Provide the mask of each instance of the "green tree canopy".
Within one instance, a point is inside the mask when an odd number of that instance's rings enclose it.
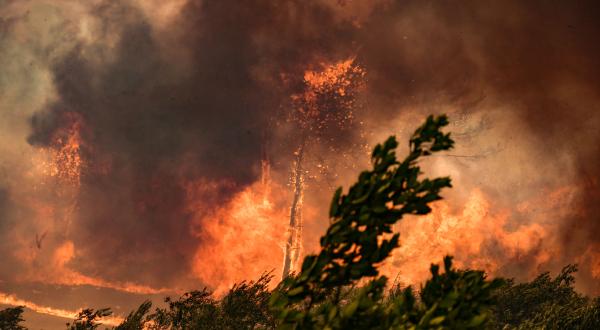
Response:
[[[440,189],[451,187],[450,178],[446,177],[431,179],[422,177],[418,161],[423,157],[452,148],[453,142],[449,133],[444,133],[440,130],[448,124],[447,116],[430,117],[414,132],[409,141],[409,154],[400,162],[396,157],[397,140],[393,136],[375,147],[372,154],[372,170],[361,172],[356,183],[350,187],[347,194],[343,194],[340,187],[334,194],[330,210],[330,225],[326,233],[320,240],[321,250],[317,255],[309,255],[304,260],[300,273],[284,280],[271,299],[271,305],[279,321],[281,329],[412,329],[481,327],[487,321],[492,291],[501,284],[499,280],[487,281],[481,271],[454,271],[451,266],[451,258],[447,257],[444,263],[444,273],[440,275],[438,266],[432,265],[431,269],[432,277],[422,289],[419,302],[410,287],[384,305],[383,299],[387,278],[379,275],[377,268],[398,245],[399,233],[392,233],[392,226],[406,215],[423,215],[431,212],[430,203],[440,199]],[[341,301],[340,288],[369,280],[350,301]]]

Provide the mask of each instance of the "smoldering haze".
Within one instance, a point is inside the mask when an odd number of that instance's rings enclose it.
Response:
[[[598,252],[599,221],[598,216],[598,160],[600,79],[598,79],[600,46],[595,40],[600,28],[597,18],[600,8],[595,2],[559,3],[527,2],[499,2],[495,3],[467,2],[459,6],[432,2],[399,1],[382,8],[362,31],[364,45],[360,55],[369,71],[371,94],[382,119],[397,108],[456,108],[461,113],[488,113],[496,122],[490,125],[500,127],[510,122],[510,126],[489,145],[504,144],[507,150],[496,162],[498,179],[488,178],[491,172],[465,170],[475,176],[463,183],[467,185],[478,184],[492,194],[494,203],[516,206],[520,202],[514,189],[521,190],[525,194],[543,190],[555,185],[573,184],[580,188],[567,214],[545,213],[545,221],[559,225],[559,244],[565,246],[551,263],[569,263],[588,249]],[[529,162],[536,164],[537,170],[524,171],[529,165],[520,163],[519,155],[509,149],[528,150]],[[531,264],[515,262],[506,266],[506,271],[517,275],[515,268],[530,268]],[[584,274],[598,264],[582,264]],[[597,282],[588,277],[586,282],[598,291]],[[459,143],[476,144],[472,139],[459,139]],[[520,169],[523,174],[515,176],[510,174]]]
[[[7,3],[0,30],[5,46],[1,52],[7,76],[17,77],[18,94],[6,80],[0,85],[4,90],[3,115],[5,123],[21,123],[2,137],[2,146],[17,138],[34,150],[51,146],[75,114],[82,120],[82,186],[77,193],[74,219],[70,227],[54,226],[45,243],[58,245],[67,235],[79,250],[72,264],[82,272],[110,280],[139,282],[155,286],[190,286],[189,263],[196,248],[203,243],[190,228],[197,225],[186,207],[186,181],[205,180],[207,186],[214,182],[226,182],[202,196],[208,219],[213,206],[225,204],[233,195],[259,179],[261,152],[266,140],[275,171],[287,172],[299,131],[274,125],[287,116],[290,95],[301,91],[304,71],[328,62],[354,57],[367,72],[366,109],[355,114],[372,136],[365,138],[353,131],[331,141],[340,148],[412,128],[422,115],[432,112],[449,112],[451,118],[466,118],[470,126],[458,134],[468,153],[495,155],[470,162],[448,161],[449,166],[458,166],[457,195],[477,186],[485,191],[499,207],[515,208],[521,201],[566,184],[580,187],[566,206],[574,212],[542,215],[562,229],[556,243],[564,247],[548,267],[556,268],[588,250],[598,253],[598,155],[599,93],[598,8],[595,3],[498,2],[494,3],[466,2],[459,6],[427,1],[372,1],[368,6],[350,2],[308,1],[186,2],[165,27],[137,3],[98,2],[67,11],[67,2],[40,8],[31,3]],[[20,179],[27,171],[19,161],[7,160],[1,164],[8,174],[4,196],[0,193],[4,255],[10,255],[10,242],[19,242],[51,225],[28,220],[28,206]],[[511,276],[526,274],[533,266],[522,260],[504,260],[504,272]],[[327,206],[330,193],[309,184],[307,203]],[[582,275],[590,290],[597,290],[592,273],[593,260],[582,265]],[[30,41],[24,37],[47,17],[52,28]],[[41,194],[46,201],[65,200],[48,187]],[[315,220],[307,229],[317,237],[325,222]],[[501,259],[503,252],[489,241],[488,256]],[[42,97],[36,84],[45,80],[49,97]],[[17,116],[19,106],[33,110]],[[349,170],[341,182],[356,176]],[[514,223],[535,220],[515,217]],[[334,164],[336,155],[323,154]],[[542,244],[532,255],[545,248]]]
[[[338,56],[337,44],[348,42],[338,36],[348,27],[344,24],[333,24],[331,11],[324,6],[296,1],[277,4],[261,1],[243,5],[226,2],[193,2],[186,3],[173,27],[160,31],[153,30],[152,24],[133,3],[100,2],[90,9],[92,42],[74,40],[64,55],[49,63],[57,98],[30,117],[31,131],[27,141],[35,147],[50,147],[62,129],[69,126],[74,114],[81,122],[83,164],[81,191],[77,195],[76,228],[72,238],[85,257],[76,261],[83,272],[99,273],[111,280],[128,280],[132,268],[138,269],[140,282],[161,285],[186,276],[190,253],[200,241],[192,234],[189,210],[185,209],[185,182],[202,178],[210,182],[227,182],[203,197],[207,214],[213,206],[223,205],[236,191],[255,181],[259,174],[261,147],[269,136],[269,124],[301,80],[303,70],[318,58],[322,60]],[[165,40],[182,49],[178,52],[165,51],[159,44]],[[283,72],[290,76],[289,87],[280,87],[280,76]],[[317,28],[319,22],[329,22],[328,32]]]

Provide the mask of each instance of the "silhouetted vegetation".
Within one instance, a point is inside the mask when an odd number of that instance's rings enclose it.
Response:
[[[71,323],[67,323],[67,330],[90,330],[97,329],[100,325],[98,322],[98,320],[104,317],[108,316],[112,314],[111,309],[107,308],[97,310],[91,309],[85,309],[80,312],[75,320]]]
[[[268,287],[272,278],[271,274],[265,274],[256,281],[244,282],[237,284],[220,300],[215,299],[210,291],[206,289],[202,291],[194,291],[186,293],[177,300],[165,299],[169,307],[164,309],[159,308],[145,319],[146,324],[152,329],[237,329],[274,328],[275,324],[271,314],[268,309],[268,300],[271,294]],[[135,328],[122,328],[126,330]]]
[[[578,270],[576,265],[568,265],[553,279],[547,272],[540,275],[531,282],[516,284],[511,280],[496,293],[497,302],[493,308],[493,318],[490,324],[490,329],[600,329],[600,297],[591,299],[576,292],[573,286],[575,282],[573,275]]]
[[[378,274],[377,265],[384,261],[398,245],[399,234],[392,231],[392,226],[406,215],[424,215],[431,211],[429,204],[441,198],[439,194],[442,188],[451,187],[450,178],[421,179],[421,171],[417,162],[420,158],[452,148],[453,142],[449,134],[444,134],[440,129],[449,123],[444,115],[436,118],[430,116],[423,125],[416,130],[409,142],[410,153],[401,163],[396,158],[395,150],[398,144],[393,136],[384,143],[376,146],[372,154],[372,169],[361,173],[356,183],[343,196],[341,187],[335,192],[330,209],[331,224],[321,241],[321,252],[317,255],[310,255],[305,258],[300,272],[297,276],[286,278],[271,297],[271,306],[282,329],[373,329],[478,328],[485,324],[489,316],[493,290],[502,284],[499,280],[487,281],[482,271],[457,271],[453,269],[450,256],[444,259],[444,273],[440,273],[437,264],[431,267],[432,278],[426,282],[418,298],[409,287],[390,299],[384,300],[387,278]],[[351,299],[343,300],[338,293],[343,286],[356,286],[361,283],[365,283]]]
[[[306,256],[299,273],[284,279],[273,292],[269,290],[271,274],[265,274],[257,280],[234,285],[226,295],[218,300],[209,289],[187,292],[178,299],[165,298],[166,307],[152,310],[151,301],[144,302],[114,329],[122,330],[159,329],[423,329],[600,329],[600,298],[590,299],[576,292],[574,288],[576,266],[568,265],[554,279],[546,272],[530,282],[516,284],[514,280],[488,279],[483,271],[454,269],[450,256],[444,257],[443,272],[438,265],[431,265],[431,277],[417,291],[411,287],[388,286],[387,277],[379,275],[378,267],[398,245],[399,234],[393,233],[392,226],[406,215],[423,215],[431,212],[430,203],[440,199],[440,190],[451,187],[450,178],[423,179],[417,162],[423,157],[452,148],[454,141],[440,130],[449,123],[445,116],[427,118],[426,122],[416,130],[409,142],[409,154],[402,162],[396,159],[395,149],[399,146],[394,137],[375,147],[372,156],[373,168],[360,174],[356,183],[344,195],[340,187],[335,193],[330,208],[330,226],[320,241],[321,249],[318,254]],[[98,328],[102,318],[111,315],[110,309],[86,309],[66,328],[73,330]],[[22,329],[22,307],[0,310],[0,329]]]
[[[0,310],[0,329],[5,330],[22,330],[27,329],[23,326],[19,324],[25,320],[21,317],[25,308],[21,306],[16,307],[4,309],[5,310]]]

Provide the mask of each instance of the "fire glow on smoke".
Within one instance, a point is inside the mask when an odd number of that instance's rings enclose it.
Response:
[[[328,222],[326,209],[336,186],[349,186],[368,164],[369,149],[393,133],[403,142],[428,113],[448,113],[458,149],[424,164],[425,175],[451,175],[454,186],[426,217],[403,219],[397,226],[402,246],[380,267],[383,273],[403,284],[418,284],[428,276],[429,264],[450,253],[459,266],[483,269],[493,276],[513,276],[525,280],[545,270],[556,271],[569,262],[580,264],[579,288],[588,294],[600,291],[599,199],[598,137],[600,88],[595,40],[585,39],[598,34],[598,23],[566,4],[537,7],[520,3],[485,7],[473,1],[456,14],[442,4],[423,6],[421,2],[351,1],[282,2],[252,1],[245,4],[225,0],[213,3],[191,0],[113,3],[100,0],[76,5],[50,1],[12,2],[0,8],[0,40],[0,154],[0,249],[7,262],[0,267],[1,303],[24,305],[41,313],[69,317],[79,308],[44,307],[32,297],[16,297],[10,290],[18,284],[48,284],[75,287],[89,286],[137,295],[176,294],[205,285],[222,295],[236,282],[255,279],[272,270],[278,282],[286,243],[291,232],[288,227],[299,151],[302,163],[302,254],[315,252]],[[550,17],[558,23],[544,31],[538,27]]]

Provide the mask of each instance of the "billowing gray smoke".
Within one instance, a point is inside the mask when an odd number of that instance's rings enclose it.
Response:
[[[428,1],[396,1],[375,11],[369,23],[359,32],[362,46],[360,56],[369,73],[370,99],[377,104],[372,108],[381,121],[397,108],[421,108],[421,112],[452,108],[459,109],[454,118],[459,119],[461,114],[471,115],[492,110],[487,122],[479,126],[502,126],[502,117],[514,119],[505,134],[493,136],[490,145],[504,145],[505,151],[496,162],[496,168],[484,170],[485,161],[476,169],[464,169],[465,176],[474,175],[460,183],[485,189],[497,205],[515,209],[526,192],[536,192],[549,199],[550,187],[570,176],[570,183],[580,188],[566,215],[549,212],[543,215],[550,224],[558,223],[562,255],[553,255],[551,263],[555,269],[574,260],[588,249],[599,252],[600,222],[600,152],[600,44],[596,39],[600,32],[600,5],[594,1],[560,2],[531,1],[527,2],[509,1],[488,2],[474,1],[455,3]],[[533,144],[528,153],[538,170],[525,171],[529,165],[521,163],[514,149],[523,148],[528,143]],[[581,265],[582,279],[588,290],[599,291],[598,282],[590,277],[590,264]],[[519,274],[518,268],[532,268],[528,256],[522,256],[522,260],[506,265],[505,274]],[[463,138],[458,134],[459,144],[477,144],[483,137],[473,139],[473,134],[464,134]],[[517,180],[510,179],[515,171],[521,171]],[[519,219],[525,223],[531,219]]]
[[[598,249],[600,203],[599,178],[600,73],[599,6],[594,2],[500,1],[494,4],[470,1],[457,4],[432,1],[371,1],[368,5],[346,1],[266,0],[244,1],[188,1],[167,27],[156,28],[157,23],[134,2],[97,1],[89,11],[98,24],[93,26],[93,38],[81,33],[75,13],[48,34],[64,47],[21,45],[22,31],[17,28],[26,15],[0,21],[0,33],[16,49],[32,47],[32,53],[46,65],[56,94],[31,116],[28,142],[36,148],[48,147],[75,115],[82,120],[82,155],[85,165],[77,201],[75,227],[69,235],[79,249],[76,264],[79,271],[111,280],[138,282],[155,286],[186,286],[193,251],[202,243],[192,233],[184,183],[188,181],[229,182],[205,196],[206,214],[211,212],[209,205],[223,205],[233,194],[259,179],[262,148],[268,144],[272,161],[283,173],[290,163],[299,132],[282,124],[289,111],[290,94],[302,92],[303,71],[325,63],[353,58],[367,71],[367,87],[363,97],[366,110],[356,114],[367,130],[387,135],[395,133],[389,123],[409,113],[450,112],[451,118],[483,118],[481,127],[504,127],[485,137],[485,144],[509,146],[495,158],[493,169],[485,161],[468,163],[459,182],[467,189],[480,186],[501,207],[514,207],[519,200],[565,183],[586,187],[575,196],[571,215],[547,215],[551,222],[560,223],[564,255],[557,256],[552,267],[569,262],[589,248]],[[346,134],[329,142],[347,147],[361,139],[359,132],[340,132]],[[308,184],[307,201],[327,205],[329,192],[321,193]],[[480,146],[482,139],[477,130],[463,134],[461,144]],[[526,151],[534,162],[525,169],[511,150]],[[589,290],[594,290],[590,264],[581,269]],[[0,206],[10,205],[10,188],[0,195]],[[569,174],[561,176],[562,164],[568,163]],[[511,270],[508,264],[506,274],[519,275],[521,270]],[[0,223],[3,237],[9,235],[5,225]],[[335,163],[336,155],[321,156]],[[531,267],[521,260],[514,267]],[[43,78],[25,75],[32,81]],[[413,128],[414,121],[403,126]]]
[[[205,205],[222,205],[235,192],[256,180],[260,174],[261,146],[270,138],[268,129],[293,91],[299,88],[303,72],[312,62],[338,56],[337,48],[348,46],[344,31],[348,26],[334,24],[331,11],[324,6],[300,1],[254,1],[241,4],[234,1],[189,1],[173,27],[157,36],[143,14],[133,6],[105,1],[93,9],[93,16],[100,18],[102,35],[90,45],[80,42],[52,65],[52,74],[59,98],[31,118],[32,132],[28,141],[37,147],[51,144],[57,131],[68,125],[69,114],[79,114],[83,122],[84,162],[91,167],[84,169],[78,207],[76,245],[82,246],[87,257],[79,263],[82,270],[93,273],[102,265],[112,265],[101,272],[110,280],[128,280],[132,268],[139,270],[137,277],[143,282],[162,286],[188,272],[187,265],[198,241],[191,233],[188,211],[185,207],[185,181],[203,178],[210,182],[231,181],[222,191],[213,191],[205,197]],[[161,50],[158,41],[173,38],[180,53]],[[109,163],[109,173],[96,174],[93,167]],[[281,87],[281,73],[292,77],[288,87]],[[114,49],[103,49],[114,40]]]

